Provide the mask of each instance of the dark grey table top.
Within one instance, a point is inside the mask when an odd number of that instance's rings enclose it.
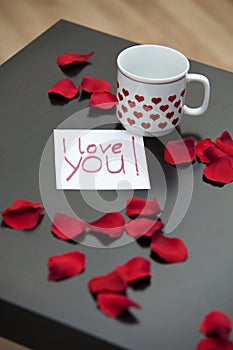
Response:
[[[0,229],[0,334],[35,348],[80,348],[84,346],[101,349],[119,348],[138,349],[181,350],[194,349],[201,337],[198,328],[203,316],[212,309],[222,310],[232,317],[233,287],[232,275],[233,261],[232,249],[233,245],[232,219],[233,189],[232,183],[221,188],[202,181],[203,165],[196,161],[193,165],[194,181],[194,190],[189,208],[183,220],[173,232],[174,236],[181,237],[189,248],[189,259],[181,264],[165,265],[152,260],[152,278],[149,286],[143,290],[129,290],[126,294],[142,305],[142,311],[132,310],[132,315],[116,319],[108,318],[97,309],[95,302],[87,289],[87,283],[91,277],[111,271],[116,265],[138,255],[150,258],[149,247],[143,247],[136,242],[112,249],[97,249],[82,245],[75,245],[55,239],[50,232],[51,222],[46,214],[36,229],[31,232],[16,231],[2,225]],[[0,67],[1,92],[0,97],[1,114],[0,143],[1,174],[0,189],[0,210],[8,208],[17,197],[35,201],[40,201],[39,168],[43,149],[54,128],[75,112],[87,106],[88,100],[79,101],[75,99],[66,104],[60,105],[50,101],[47,91],[55,82],[68,76],[78,84],[84,74],[109,81],[114,89],[116,76],[116,56],[121,50],[134,43],[64,21],[60,21],[54,26]],[[232,115],[233,111],[233,75],[229,72],[191,61],[191,71],[207,75],[211,84],[211,99],[208,111],[200,118],[184,118],[180,131],[182,135],[194,135],[198,138],[210,137],[214,139],[224,130],[233,131]],[[47,282],[47,261],[50,256],[78,249],[87,255],[86,271],[81,275],[58,283]],[[56,64],[56,57],[68,51],[82,53],[96,51],[90,64],[84,65],[80,71],[61,70]],[[165,172],[169,191],[174,195],[168,196],[167,213],[174,202],[177,191],[176,169],[162,163]],[[187,101],[194,106],[200,99],[199,88],[194,83]],[[156,147],[156,140],[146,139],[145,143],[162,162],[162,147]],[[74,208],[78,210],[80,198],[78,192],[67,191],[67,195]],[[149,172],[153,175],[153,164],[149,163]],[[145,190],[134,195],[146,196]],[[166,220],[166,209],[162,218]]]

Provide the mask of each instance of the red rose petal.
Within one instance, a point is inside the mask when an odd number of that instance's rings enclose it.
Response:
[[[67,53],[63,55],[59,56],[58,56],[57,60],[57,64],[60,66],[66,66],[72,64],[78,64],[86,62],[90,57],[94,55],[94,52],[91,52],[87,54],[83,54]]]
[[[31,229],[37,226],[38,223],[41,215],[45,209],[42,207],[42,203],[38,202],[31,202],[26,200],[18,199],[13,203],[13,205],[12,206],[2,211],[2,217],[5,224],[12,228],[20,230],[24,230]]]
[[[92,93],[99,92],[109,92],[111,88],[110,84],[107,81],[89,77],[90,76],[84,76],[80,85],[80,86],[84,91]]]
[[[208,337],[210,338],[203,339],[199,342],[196,348],[196,350],[233,350],[233,343],[230,341],[225,339],[221,339],[213,337]]]
[[[60,280],[80,274],[84,269],[85,267],[85,256],[82,252],[74,251],[76,252],[72,252],[54,256],[50,257],[48,261],[49,274],[48,279],[52,281],[55,281]]]
[[[109,92],[100,92],[96,93],[93,93],[90,98],[89,108],[94,106],[98,107],[102,109],[109,109],[116,105],[118,101],[116,96],[113,94]]]
[[[12,205],[9,209],[14,210],[22,209],[23,208],[30,207],[35,209],[40,208],[42,207],[42,203],[40,202],[32,202],[27,200],[21,199],[17,199]]]
[[[170,141],[166,146],[164,153],[164,160],[168,163],[172,165],[184,164],[185,163],[192,162],[195,158],[196,156],[194,142],[194,137],[190,136],[182,140],[174,141]]]
[[[150,261],[142,257],[136,257],[129,260],[129,261],[122,265],[117,265],[116,268],[117,272],[123,277],[126,282],[132,282],[141,279],[141,278],[150,277]]]
[[[205,149],[203,153],[206,158],[209,159],[208,163],[210,163],[216,159],[219,158],[226,156],[226,153],[222,152],[216,145],[212,146],[209,146],[209,147]]]
[[[196,154],[201,162],[204,163],[210,163],[209,157],[205,156],[204,151],[211,146],[215,146],[216,148],[216,145],[209,137],[198,142],[195,147]]]
[[[215,310],[208,313],[203,320],[200,326],[200,331],[206,335],[208,336],[213,335],[218,336],[222,338],[228,338],[232,328],[232,323],[230,318],[224,313],[220,311],[215,311]]]
[[[125,228],[129,236],[134,237],[144,236],[147,237],[151,237],[155,231],[161,231],[164,226],[163,222],[159,220],[153,220],[146,218],[137,218],[134,220],[129,220]]]
[[[125,222],[124,218],[120,213],[116,212],[111,212],[113,213],[108,213],[106,214],[102,217],[93,222],[88,224],[88,225],[93,232],[100,232],[105,234],[112,238],[118,238],[123,234],[125,227]]]
[[[100,310],[108,316],[112,317],[116,317],[128,309],[128,308],[133,307],[139,309],[141,308],[139,304],[135,302],[126,296],[125,295],[109,293],[99,293],[97,297],[97,303]]]
[[[64,240],[71,240],[76,237],[80,234],[85,231],[87,224],[81,220],[68,216],[64,214],[57,213],[54,218],[51,230],[54,235],[58,238]]]
[[[146,216],[155,215],[161,212],[161,209],[158,202],[156,198],[155,198],[151,200],[147,200],[133,197],[134,198],[130,198],[127,200],[126,213],[128,216],[139,215],[139,214],[142,215]]]
[[[152,237],[151,246],[151,250],[155,253],[161,258],[167,262],[172,263],[177,263],[182,262],[186,260],[188,256],[188,250],[187,248],[181,239],[177,238],[172,238],[164,236],[161,232],[156,232]]]
[[[230,158],[231,157],[226,156],[225,157],[219,158],[213,161],[210,165],[205,168],[203,172],[205,177],[210,180],[216,182],[222,183],[225,184],[230,183],[233,179],[233,171],[232,162]]]
[[[68,99],[70,99],[74,98],[77,94],[79,90],[79,88],[69,79],[62,79],[49,89],[48,93],[51,94],[56,94],[64,97]]]
[[[102,292],[116,292],[116,293],[120,292],[124,292],[127,288],[127,284],[125,281],[117,271],[113,271],[103,276],[97,276],[91,279],[88,284],[88,289],[89,287],[90,292],[94,294]]]
[[[219,147],[224,152],[229,155],[233,155],[233,140],[229,132],[225,131],[216,139],[216,142]]]

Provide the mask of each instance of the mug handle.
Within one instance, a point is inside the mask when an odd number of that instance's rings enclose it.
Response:
[[[196,108],[192,108],[185,105],[184,104],[183,113],[187,115],[198,116],[206,112],[207,109],[209,104],[210,94],[210,86],[209,81],[205,76],[198,74],[188,74],[187,77],[187,83],[194,81],[197,81],[203,84],[204,86],[204,95],[203,102],[201,106]]]

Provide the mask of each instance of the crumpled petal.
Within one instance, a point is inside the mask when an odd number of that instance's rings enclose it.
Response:
[[[161,232],[156,232],[152,237],[151,245],[150,246],[152,251],[165,261],[169,263],[177,263],[185,261],[188,257],[188,250],[186,246],[182,240],[178,238],[168,237],[164,236]]]
[[[203,151],[205,157],[209,160],[208,163],[210,163],[216,159],[219,158],[226,156],[226,155],[227,154],[222,151],[215,145],[216,146],[210,146],[204,150],[204,153]]]
[[[85,267],[85,255],[82,253],[78,251],[73,251],[75,252],[71,252],[59,255],[49,257],[48,263],[49,273],[48,280],[52,281],[56,281],[60,280],[80,274],[84,269]]]
[[[96,92],[91,95],[90,100],[89,107],[93,107],[94,106],[98,107],[102,109],[109,109],[116,105],[118,102],[117,97],[113,94],[109,92]]]
[[[206,315],[201,323],[200,327],[200,331],[206,335],[209,336],[217,336],[222,338],[227,339],[231,331],[232,327],[232,322],[230,318],[224,313],[220,311],[214,310],[213,310]]]
[[[98,276],[94,277],[89,281],[88,286],[90,292],[94,294],[102,292],[116,292],[116,293],[120,292],[124,292],[127,288],[127,284],[125,281],[117,271],[113,271],[109,273],[101,276]]]
[[[210,163],[210,159],[204,154],[204,151],[211,146],[217,147],[216,146],[216,144],[209,138],[204,138],[206,139],[201,140],[195,145],[195,149],[196,155],[202,163]]]
[[[111,88],[111,86],[107,81],[99,79],[88,77],[90,76],[84,76],[80,85],[81,88],[85,91],[90,93],[103,92],[109,92]]]
[[[87,54],[83,54],[67,53],[63,55],[59,56],[58,56],[57,60],[57,64],[62,67],[62,66],[66,66],[72,64],[80,64],[86,62],[90,57],[94,55],[94,52],[91,52]]]
[[[155,215],[159,214],[161,211],[161,209],[157,199],[155,198],[151,200],[147,200],[140,198],[132,197],[127,200],[126,213],[129,216],[138,215],[142,215],[146,216]]]
[[[68,216],[64,214],[57,213],[54,218],[53,221],[51,230],[54,235],[58,238],[64,240],[72,240],[83,232],[85,231],[87,225],[84,221]]]
[[[222,151],[229,155],[233,155],[233,140],[231,136],[228,131],[224,131],[215,141],[216,141],[216,143]]]
[[[126,282],[131,282],[136,281],[142,278],[149,277],[150,277],[151,274],[150,269],[151,264],[150,261],[143,257],[134,257],[124,264],[122,265],[117,265],[116,268],[117,271],[122,277]]]
[[[126,296],[125,295],[110,293],[99,293],[97,297],[97,304],[101,311],[108,316],[113,317],[117,317],[129,308],[132,307],[139,309],[141,308],[141,306]]]
[[[48,90],[49,95],[50,94],[54,94],[62,96],[68,99],[71,99],[75,97],[79,91],[79,87],[78,87],[69,79],[63,79],[59,81]]]
[[[5,224],[12,228],[20,230],[27,230],[32,229],[38,225],[40,217],[44,210],[42,203],[38,202],[33,202],[21,199],[16,199],[12,206],[2,211],[2,217]]]
[[[91,223],[88,224],[88,227],[94,232],[100,232],[105,234],[112,238],[118,238],[123,234],[125,227],[125,221],[123,216],[118,212],[111,212],[113,213],[108,213],[103,216],[95,221]]]
[[[224,339],[213,337],[208,337],[210,338],[203,339],[199,342],[196,348],[196,350],[233,350],[233,345],[232,341]]]
[[[233,170],[231,158],[227,156],[219,158],[215,160],[208,166],[203,170],[203,173],[206,178],[211,181],[225,184],[229,183],[233,181]]]
[[[129,236],[134,237],[136,238],[141,236],[150,237],[152,236],[154,232],[162,230],[164,226],[163,222],[159,220],[153,220],[146,218],[137,218],[133,220],[129,220],[129,221],[125,227],[127,232]]]
[[[167,143],[164,153],[164,160],[168,163],[172,165],[176,165],[181,164],[192,162],[195,159],[196,155],[194,143],[195,141],[194,137],[190,136],[182,140],[175,141],[171,141]]]

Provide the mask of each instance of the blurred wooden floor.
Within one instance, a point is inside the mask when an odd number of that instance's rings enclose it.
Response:
[[[155,43],[167,45],[176,48],[192,59],[228,70],[233,71],[233,0],[117,0],[113,1],[107,0],[0,0],[0,63],[2,63],[61,18],[65,19],[141,43]]]
[[[0,64],[4,62],[61,18],[131,40],[142,43],[153,43],[171,46],[179,50],[192,59],[228,70],[233,71],[233,0],[117,0],[113,1],[107,0],[0,0]],[[24,348],[0,338],[0,350],[23,350]]]

